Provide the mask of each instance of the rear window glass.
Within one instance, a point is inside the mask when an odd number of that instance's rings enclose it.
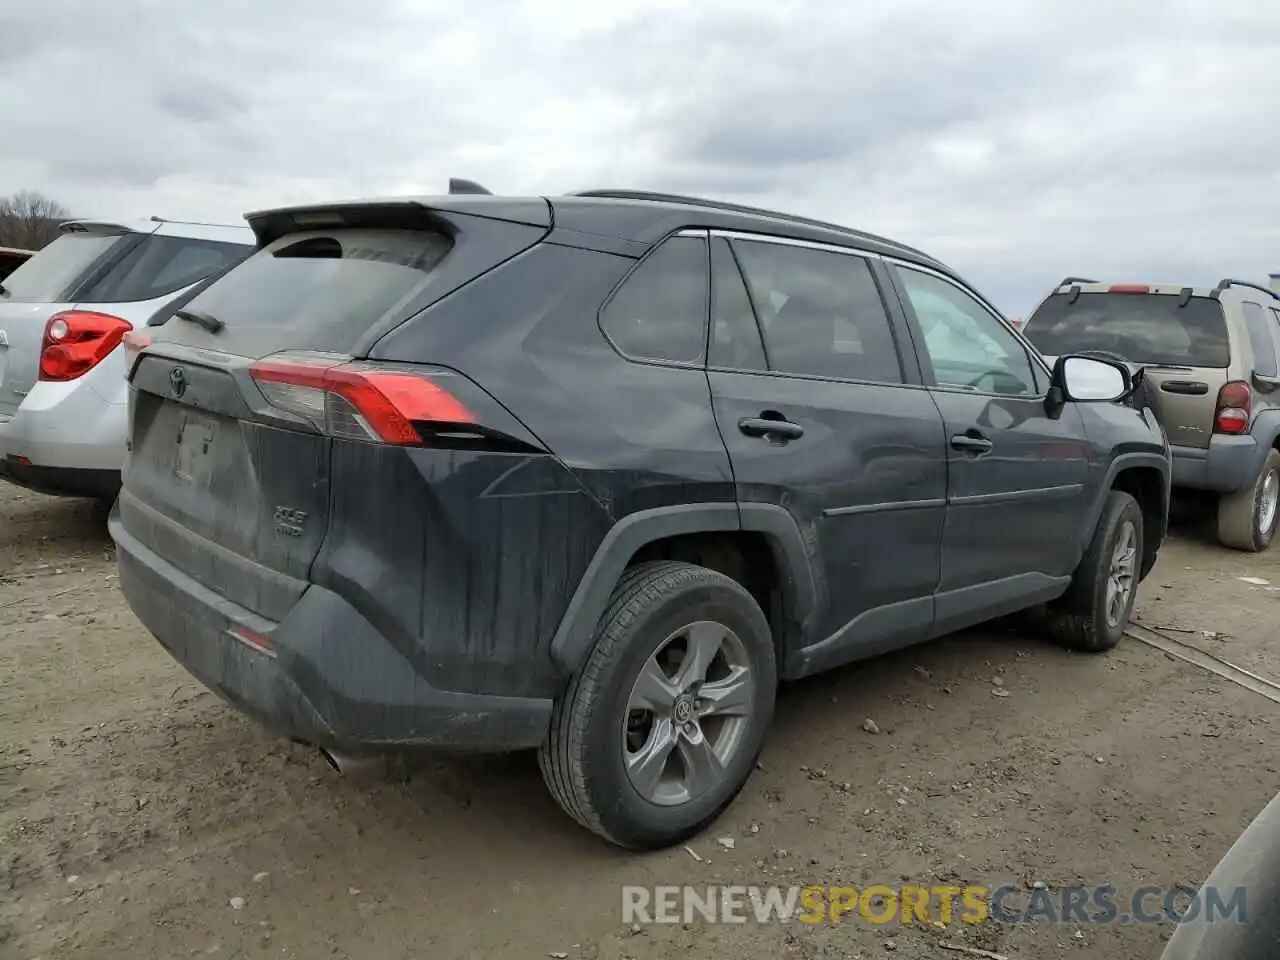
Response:
[[[1072,304],[1069,294],[1054,294],[1026,321],[1024,333],[1043,355],[1056,356],[1084,351],[1104,351],[1115,353],[1132,362],[1199,367],[1222,368],[1229,366],[1230,356],[1227,330],[1220,303],[1207,297],[1192,297],[1185,307],[1179,307],[1179,297],[1173,295],[1084,293]]]
[[[420,231],[351,229],[288,234],[259,251],[193,298],[184,308],[209,314],[226,324],[216,338],[220,345],[250,357],[285,349],[350,350],[376,322],[413,296],[449,251],[451,242],[442,235]],[[200,337],[200,327],[185,323],[181,336]],[[174,333],[176,320],[165,323],[171,337]]]
[[[169,295],[208,277],[246,256],[254,248],[250,245],[171,236],[152,235],[138,243],[106,274],[80,293],[78,298],[81,302],[100,303],[146,301]]]
[[[10,293],[7,299],[30,302],[66,302],[91,270],[100,263],[121,244],[130,242],[137,234],[64,233],[25,262],[4,280],[4,287]]]

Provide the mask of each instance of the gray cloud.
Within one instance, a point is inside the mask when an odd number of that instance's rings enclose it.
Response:
[[[599,6],[580,0],[494,0],[450,7],[403,0],[233,0],[182,6],[163,0],[47,0],[43,5],[0,5],[0,191],[39,188],[86,216],[163,215],[234,221],[246,210],[323,198],[439,190],[450,175],[469,176],[505,192],[549,192],[607,185],[662,189],[769,205],[889,235],[947,259],[1013,314],[1025,312],[1063,274],[1082,272],[1126,279],[1215,280],[1224,273],[1259,277],[1280,266],[1279,115],[1280,10],[1242,0],[1051,3],[1047,0],[901,0],[889,8],[808,0],[622,0]]]

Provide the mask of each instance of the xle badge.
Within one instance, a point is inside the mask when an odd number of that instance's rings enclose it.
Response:
[[[286,506],[276,506],[274,513],[275,534],[282,536],[297,537],[303,536],[305,523],[308,514],[303,511],[293,509]]]

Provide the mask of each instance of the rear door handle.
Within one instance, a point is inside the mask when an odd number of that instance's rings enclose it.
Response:
[[[950,442],[953,449],[970,453],[981,454],[990,452],[994,446],[992,441],[979,435],[967,434],[959,434],[952,437]]]
[[[738,425],[741,432],[747,436],[784,439],[797,439],[803,436],[804,428],[800,425],[791,421],[762,418],[745,418],[740,420]]]

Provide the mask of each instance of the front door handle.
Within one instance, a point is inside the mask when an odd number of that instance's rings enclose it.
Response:
[[[739,421],[739,430],[747,436],[786,440],[797,439],[803,436],[804,428],[799,424],[790,421],[765,418],[744,418]]]
[[[954,435],[950,440],[953,449],[975,454],[982,454],[990,452],[994,446],[992,441],[975,433]]]

